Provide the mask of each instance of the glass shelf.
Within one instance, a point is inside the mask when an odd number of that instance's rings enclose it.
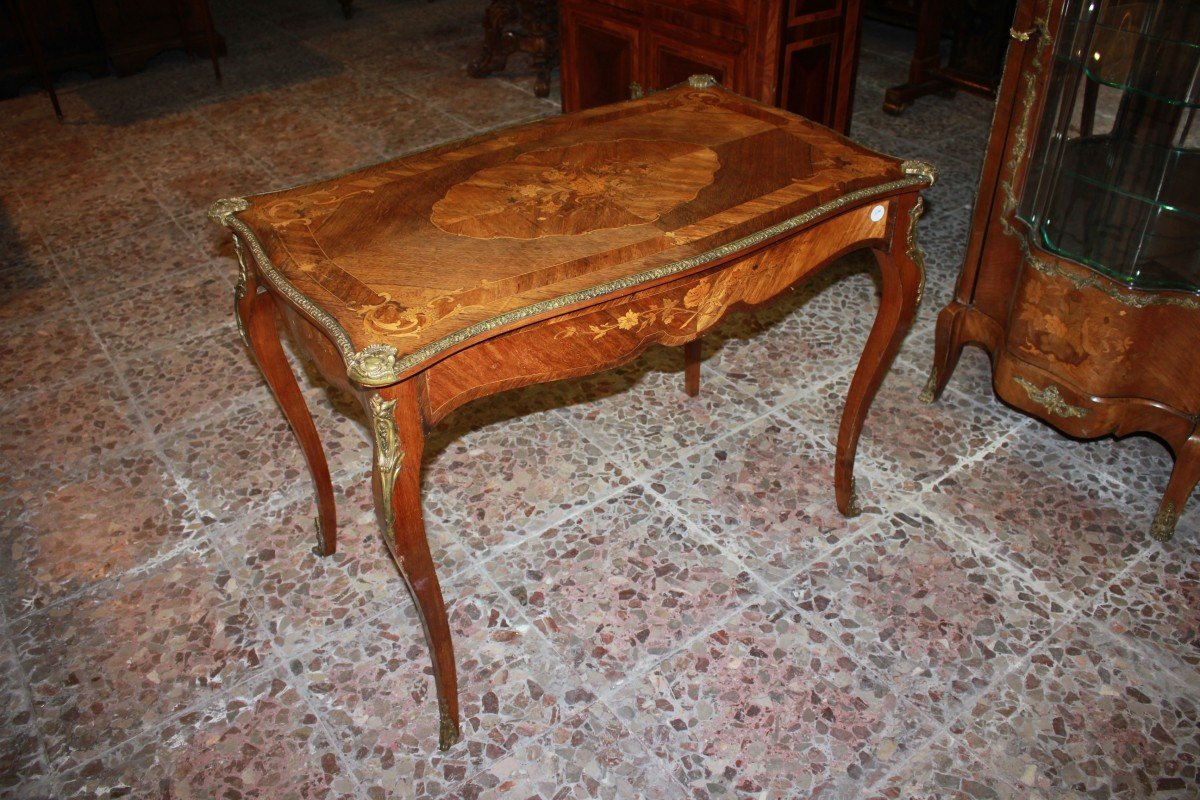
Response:
[[[1193,280],[1200,261],[1200,241],[1197,236],[1197,217],[1124,193],[1081,181],[1065,183],[1059,205],[1036,230],[1036,240],[1042,249],[1090,267],[1131,288],[1162,290],[1196,291]],[[1128,250],[1136,250],[1137,255],[1132,268],[1124,272],[1113,270],[1109,265]],[[1136,225],[1125,224],[1127,219],[1137,219]],[[1113,224],[1114,217],[1122,220],[1121,224]],[[1082,186],[1091,190],[1084,192],[1078,191]]]
[[[1153,2],[1128,2],[1124,0],[1068,0],[1070,22],[1059,32],[1046,88],[1045,112],[1033,140],[1033,153],[1016,213],[1030,228],[1033,246],[1078,262],[1130,288],[1200,293],[1200,119],[1200,0],[1157,0]]]
[[[1133,142],[1121,142],[1104,136],[1069,141],[1064,149],[1063,174],[1074,181],[1135,199],[1145,204],[1157,206],[1200,224],[1200,194],[1195,191],[1196,182],[1200,180],[1200,151],[1177,148],[1165,148]]]
[[[1154,27],[1155,2],[1106,6],[1095,23],[1088,45],[1061,57],[1081,66],[1089,80],[1123,91],[1137,93],[1162,102],[1187,108],[1200,108],[1200,80],[1185,71],[1164,73],[1153,67],[1158,64],[1196,64],[1200,59],[1200,43],[1177,38],[1178,31],[1168,30],[1164,33]]]

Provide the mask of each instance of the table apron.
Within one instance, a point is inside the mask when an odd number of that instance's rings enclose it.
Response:
[[[469,400],[524,386],[592,374],[627,362],[652,344],[680,345],[696,339],[735,309],[752,307],[770,301],[849,252],[865,248],[886,249],[896,202],[891,200],[855,208],[748,254],[620,297],[529,324],[466,347],[432,364],[423,373],[426,422],[430,426]],[[881,215],[875,210],[882,205],[888,212]]]

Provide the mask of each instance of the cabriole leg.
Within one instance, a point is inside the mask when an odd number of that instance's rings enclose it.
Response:
[[[915,223],[920,214],[920,200],[914,198],[899,200],[903,215],[893,227],[892,241],[888,250],[873,250],[882,274],[883,291],[879,310],[851,383],[840,424],[835,465],[835,490],[838,509],[844,516],[856,516],[861,510],[855,493],[853,469],[859,436],[869,407],[909,328],[917,307],[924,280],[923,260],[915,241]]]
[[[457,679],[450,630],[443,598],[425,533],[420,498],[420,470],[425,434],[414,382],[410,380],[369,396],[368,405],[374,436],[374,487],[386,541],[414,601],[431,655],[440,715],[439,747],[445,751],[460,739]]]
[[[264,377],[300,443],[316,489],[318,510],[317,526],[318,543],[313,552],[325,556],[332,555],[336,549],[336,509],[331,479],[323,448],[305,400],[281,346],[274,297],[266,292],[259,293],[253,285],[240,284],[236,296],[236,309],[241,329]]]
[[[926,384],[918,399],[924,403],[934,403],[941,395],[960,358],[964,344],[961,338],[961,325],[968,308],[955,300],[939,313],[936,325],[933,364]]]

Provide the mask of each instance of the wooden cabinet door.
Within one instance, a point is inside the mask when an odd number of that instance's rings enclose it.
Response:
[[[639,26],[608,16],[593,15],[568,6],[563,8],[561,20],[563,63],[572,66],[562,71],[563,110],[568,112],[626,100],[630,98],[630,83],[642,83],[641,32]]]
[[[564,111],[572,111],[627,99],[632,81],[648,91],[666,89],[696,74],[709,74],[730,90],[766,103],[781,106],[844,132],[848,129],[863,0],[603,0],[560,0],[561,18]]]
[[[788,0],[783,41],[778,100],[779,106],[848,134],[860,36],[861,0]]]

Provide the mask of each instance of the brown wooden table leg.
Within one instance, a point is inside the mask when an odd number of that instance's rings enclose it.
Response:
[[[693,397],[698,396],[700,389],[701,343],[700,338],[684,344],[683,348],[685,363],[685,390],[688,395]]]
[[[535,76],[535,95],[545,98],[549,94],[551,73],[559,59],[557,4],[552,0],[493,0],[485,11],[483,23],[484,35],[480,56],[468,64],[468,74],[478,79],[504,69],[510,56],[517,51],[531,53]]]
[[[306,402],[281,346],[274,298],[268,293],[258,293],[254,284],[238,286],[235,306],[241,329],[245,331],[247,341],[258,365],[300,443],[316,489],[318,509],[318,543],[314,550],[318,555],[331,556],[336,551],[336,509],[330,474],[322,446]]]
[[[504,32],[506,26],[516,21],[518,13],[516,0],[493,0],[485,10],[483,22],[484,37],[480,56],[468,65],[468,72],[471,77],[481,78],[503,69],[509,57],[516,49],[514,36],[505,37]]]
[[[852,380],[840,424],[835,465],[835,490],[838,509],[845,516],[854,516],[861,512],[855,492],[853,469],[859,436],[869,407],[908,330],[917,307],[924,280],[923,259],[915,241],[915,226],[921,212],[921,200],[914,194],[898,200],[900,212],[892,230],[890,245],[887,250],[872,250],[882,273],[883,291],[879,310]]]
[[[420,469],[426,432],[419,405],[415,378],[368,396],[367,410],[371,418],[374,438],[374,489],[388,545],[413,598],[431,654],[440,715],[439,748],[445,751],[460,739],[457,678],[449,623],[424,528],[420,494]]]

